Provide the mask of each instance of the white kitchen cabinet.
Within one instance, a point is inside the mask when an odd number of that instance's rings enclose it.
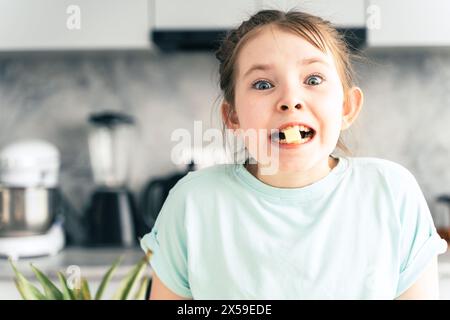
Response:
[[[366,7],[368,32],[367,42],[369,47],[423,47],[446,46],[450,46],[450,21],[449,17],[450,9],[450,1],[446,0],[410,0],[406,3],[402,0],[367,0],[367,9]]]
[[[234,27],[243,20],[255,13],[258,7],[256,0],[241,1],[239,0],[217,1],[205,0],[192,0],[188,1],[182,0],[154,0],[154,10],[155,14],[154,21],[154,28],[157,30],[222,30]]]
[[[365,28],[365,1],[361,0],[308,0],[304,1],[296,0],[262,0],[262,9],[273,9],[286,10],[295,9],[319,16],[330,21],[336,26],[342,28]]]
[[[36,1],[24,0],[0,0],[0,51],[80,50],[85,49],[144,49],[150,47],[149,34],[149,28],[151,24],[149,20],[150,4],[148,0],[43,0]]]

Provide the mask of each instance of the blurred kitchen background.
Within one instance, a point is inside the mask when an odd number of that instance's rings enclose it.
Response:
[[[450,217],[445,195],[450,193],[450,126],[450,44],[449,23],[450,2],[443,0],[413,1],[391,0],[238,1],[124,0],[0,0],[0,148],[9,152],[5,155],[19,163],[31,146],[18,143],[39,139],[31,147],[50,152],[48,143],[57,149],[59,166],[57,183],[39,186],[51,190],[58,189],[63,200],[53,207],[47,203],[47,208],[58,210],[65,237],[62,254],[66,254],[71,247],[95,248],[100,255],[99,243],[89,243],[88,214],[98,215],[100,226],[111,231],[103,210],[109,206],[119,206],[120,192],[125,192],[126,210],[115,208],[120,231],[128,232],[130,223],[135,225],[133,238],[148,232],[153,218],[147,219],[147,224],[140,220],[143,211],[158,208],[168,188],[192,167],[176,165],[171,160],[171,152],[176,143],[171,140],[171,133],[178,128],[185,128],[193,133],[194,121],[203,121],[203,129],[220,127],[219,109],[218,64],[213,51],[224,32],[262,8],[290,9],[294,7],[329,19],[345,34],[359,56],[354,62],[359,84],[363,89],[365,101],[360,118],[346,136],[346,142],[353,155],[385,158],[402,164],[414,174],[424,193],[437,227],[445,231],[450,225]],[[129,142],[125,148],[111,151],[111,158],[129,156],[128,170],[122,184],[107,189],[109,199],[100,198],[98,207],[92,209],[92,197],[100,187],[93,174],[89,144],[96,127],[114,131],[119,126],[132,128],[134,133],[125,140]],[[137,241],[131,244],[122,238],[104,242],[105,247],[120,247],[138,251]],[[2,236],[9,241],[18,234],[8,233],[5,220],[0,219],[0,252]],[[442,272],[450,272],[450,259],[441,258],[442,282],[446,279]],[[16,189],[8,190],[10,199],[23,201]],[[148,186],[157,179],[157,188],[146,193]],[[105,142],[97,140],[95,148],[100,150]],[[450,297],[450,274],[449,287],[441,296]],[[133,221],[121,218],[122,214],[130,214]],[[32,234],[22,234],[24,238],[34,239]],[[0,274],[9,267],[0,265]],[[17,222],[15,231],[25,226]],[[56,222],[52,220],[43,234]],[[11,146],[20,149],[17,156]],[[98,261],[98,266],[112,261]]]

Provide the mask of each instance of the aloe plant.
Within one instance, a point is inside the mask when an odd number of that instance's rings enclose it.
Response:
[[[104,275],[94,297],[91,293],[87,279],[81,278],[80,287],[71,289],[63,273],[58,271],[57,275],[60,283],[60,288],[49,279],[45,274],[32,264],[30,266],[43,290],[42,292],[30,282],[17,268],[13,261],[9,259],[11,265],[15,274],[14,281],[19,292],[24,300],[100,300],[112,277],[115,271],[122,261],[122,257],[119,257],[110,267]],[[133,299],[138,300],[144,299],[147,287],[151,278],[143,274],[153,253],[149,250],[146,255],[133,267],[121,281],[112,298],[112,299],[125,300]],[[133,289],[137,289],[132,297]]]

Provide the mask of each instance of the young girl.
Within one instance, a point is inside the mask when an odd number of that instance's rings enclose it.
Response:
[[[252,154],[253,163],[222,164],[189,173],[172,189],[151,232],[141,240],[142,249],[154,252],[151,261],[153,276],[151,299],[350,299],[438,298],[437,254],[446,251],[446,243],[437,234],[425,199],[414,177],[407,169],[390,161],[373,158],[338,157],[331,154],[340,146],[339,135],[355,121],[363,103],[362,90],[355,86],[348,51],[340,35],[326,20],[304,13],[266,10],[257,13],[228,34],[216,54],[220,62],[220,84],[224,97],[221,111],[226,127],[238,133],[247,130],[266,131],[270,134],[257,136],[258,144],[267,147],[270,154],[277,152],[277,169],[269,174],[263,174],[264,166],[257,152]]]

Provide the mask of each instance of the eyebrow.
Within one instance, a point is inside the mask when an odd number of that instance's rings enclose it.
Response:
[[[327,65],[329,65],[329,62],[319,57],[311,57],[309,58],[305,58],[301,60],[300,61],[302,65],[306,65],[314,63],[321,63]]]
[[[246,77],[251,73],[254,71],[259,70],[263,71],[272,69],[272,65],[270,64],[255,64],[246,71],[243,77],[245,78]]]
[[[252,66],[245,72],[243,77],[244,77],[248,76],[251,72],[258,70],[264,71],[269,70],[273,68],[273,64],[256,64]],[[319,57],[310,57],[308,58],[300,59],[299,62],[300,65],[308,65],[314,63],[320,63],[329,66],[329,63],[325,60]]]

